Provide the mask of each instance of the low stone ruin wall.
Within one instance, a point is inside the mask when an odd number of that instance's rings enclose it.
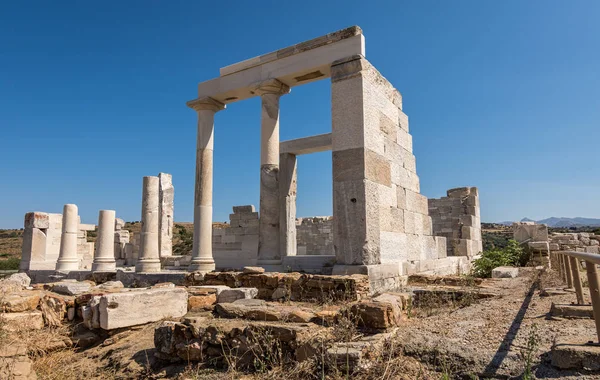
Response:
[[[439,199],[428,199],[429,214],[432,220],[433,230],[434,235],[446,237],[447,241],[447,252],[448,256],[462,256],[473,257],[483,250],[481,231],[480,206],[479,202],[478,189],[475,187],[465,187],[447,190],[447,196]]]
[[[54,270],[58,259],[61,241],[62,225],[62,214],[39,212],[30,212],[25,215],[22,252],[20,270]],[[95,230],[96,225],[79,223],[77,235],[77,254],[79,258],[79,269],[91,269],[94,251],[94,242],[87,242],[87,232]]]
[[[573,251],[600,254],[600,235],[596,235],[592,233],[582,232],[577,233],[558,233],[552,234],[549,238],[549,247],[551,251]]]
[[[297,255],[334,255],[333,240],[333,217],[329,216],[327,217],[316,217],[300,218],[296,219],[297,253]]]

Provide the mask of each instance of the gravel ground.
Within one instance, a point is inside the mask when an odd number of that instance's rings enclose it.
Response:
[[[539,281],[536,273],[532,272],[524,276],[511,279],[488,279],[481,286],[494,288],[500,292],[498,297],[477,301],[466,307],[451,309],[441,309],[432,315],[412,317],[398,338],[406,354],[434,364],[443,372],[468,378],[474,375],[485,377],[502,378],[520,377],[526,367],[524,359],[528,352],[532,353],[532,371],[536,378],[600,379],[600,374],[560,371],[550,366],[548,355],[554,342],[559,341],[584,342],[597,339],[593,320],[569,320],[549,319],[548,315],[552,303],[570,303],[575,301],[575,294],[540,297],[540,288],[561,286],[554,272],[540,274]],[[536,349],[527,349],[528,341],[535,343]]]

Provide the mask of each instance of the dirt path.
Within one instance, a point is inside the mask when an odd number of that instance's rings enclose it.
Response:
[[[571,303],[576,299],[574,294],[540,297],[540,287],[559,285],[554,274],[543,274],[538,282],[533,279],[537,277],[533,273],[528,277],[520,277],[513,279],[492,279],[484,281],[484,285],[498,289],[501,296],[479,301],[468,306],[451,311],[441,311],[437,314],[424,317],[412,318],[400,334],[399,339],[407,354],[435,364],[443,373],[471,376],[475,374],[499,378],[518,376],[522,374],[525,368],[525,356],[529,350],[533,355],[532,371],[536,377],[591,379],[600,378],[600,375],[582,375],[576,372],[558,371],[549,365],[547,354],[555,341],[567,340],[584,343],[595,338],[595,328],[592,320],[552,320],[547,317],[552,302],[559,303]],[[528,341],[535,344],[538,349],[527,349]]]

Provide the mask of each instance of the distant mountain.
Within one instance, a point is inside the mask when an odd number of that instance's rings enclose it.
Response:
[[[521,219],[521,222],[535,222],[539,224],[545,224],[551,227],[563,228],[567,227],[580,227],[585,226],[596,227],[600,227],[600,219],[596,218],[589,218],[577,217],[573,218],[561,217],[552,217],[536,221],[529,218],[525,218]],[[507,221],[498,223],[505,225],[510,225],[514,222]]]

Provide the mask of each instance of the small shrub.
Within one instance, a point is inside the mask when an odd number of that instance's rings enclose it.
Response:
[[[18,270],[19,268],[20,262],[20,258],[16,257],[12,257],[4,260],[0,260],[0,270]]]
[[[481,258],[477,259],[473,261],[473,276],[484,278],[491,277],[491,273],[494,268],[502,266],[525,266],[529,260],[530,254],[514,240],[510,239],[508,242],[506,247],[502,249],[491,249],[483,252]]]

